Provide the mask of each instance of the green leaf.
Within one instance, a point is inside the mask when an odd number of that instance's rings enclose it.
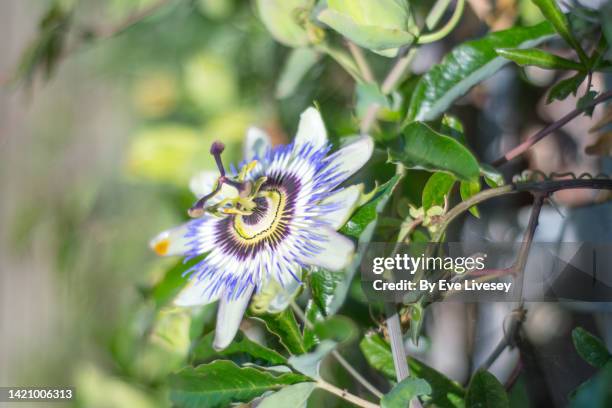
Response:
[[[592,115],[594,109],[594,105],[588,108],[585,108],[592,103],[597,96],[597,92],[592,90],[589,90],[585,95],[578,99],[577,104],[577,108],[582,109],[584,109],[584,113],[589,116],[593,116]]]
[[[505,183],[503,176],[499,171],[490,165],[481,162],[480,167],[480,171],[486,183],[492,188],[497,187],[503,186]]]
[[[306,309],[306,318],[314,325],[316,322],[321,321],[330,314],[335,292],[338,286],[344,280],[344,275],[340,272],[333,272],[320,268],[313,268],[309,276],[309,286],[311,290],[312,298],[309,302]],[[304,329],[304,339],[306,348],[309,349],[320,341],[314,331],[307,326]]]
[[[322,312],[321,308],[311,299],[310,299],[307,304],[305,312],[306,319],[314,325],[315,322],[322,321],[325,317]],[[318,344],[319,340],[314,331],[314,330],[307,326],[305,326],[303,332],[304,344],[306,349],[310,350],[314,345]]]
[[[259,396],[268,391],[274,391],[293,384],[311,381],[308,377],[294,373],[288,373],[276,376],[268,371],[262,371],[252,367],[242,368],[229,361],[220,360],[196,367],[187,367],[170,376],[168,380],[170,391],[170,398],[174,406],[181,408],[198,408],[204,406],[210,408],[223,407],[235,402],[247,402]]]
[[[286,60],[282,69],[279,80],[276,86],[276,90],[275,94],[277,99],[283,99],[293,95],[299,84],[303,78],[310,69],[319,59],[319,54],[311,48],[300,47],[292,50]]]
[[[460,184],[460,195],[462,200],[464,201],[481,191],[481,186],[480,181],[466,182],[462,181]],[[480,217],[480,215],[477,206],[472,206],[469,210],[471,214],[478,218]]]
[[[466,392],[462,387],[439,372],[416,359],[412,358],[408,358],[408,362],[411,374],[415,377],[424,379],[431,385],[432,391],[431,396],[427,399],[431,404],[442,408],[459,408],[464,406],[463,398]],[[374,368],[380,371],[388,378],[394,380],[395,378],[395,372],[392,354],[389,344],[378,335],[374,333],[367,333],[360,343],[360,348],[369,364]]]
[[[411,44],[415,39],[415,35],[409,31],[415,26],[409,5],[405,1],[389,0],[329,0],[326,8],[319,13],[318,19],[350,40],[361,46],[388,57],[394,57],[397,53],[397,48]]]
[[[355,238],[359,238],[371,223],[375,222],[379,213],[383,210],[387,201],[392,194],[399,181],[400,177],[399,176],[395,176],[384,184],[378,187],[371,200],[359,208],[352,216],[349,220],[340,230],[341,233]]]
[[[417,397],[431,394],[432,390],[430,385],[425,380],[417,378],[410,378],[410,377],[403,380],[392,388],[390,392],[383,396],[381,400],[381,408],[404,408],[409,406],[412,399]]]
[[[445,198],[450,192],[456,180],[455,177],[449,174],[441,172],[437,172],[430,177],[424,187],[422,195],[422,207],[426,210],[434,206],[444,206]]]
[[[190,311],[186,309],[173,307],[160,310],[157,314],[153,325],[144,342],[140,344],[136,355],[132,356],[135,371],[138,376],[149,381],[159,380],[185,364],[191,343],[189,334],[191,321]]]
[[[505,49],[501,48],[496,50],[497,54],[516,63],[521,66],[536,66],[545,69],[550,69],[573,70],[580,71],[585,69],[581,64],[571,60],[563,58],[553,54],[548,53],[539,49],[532,48],[526,49]]]
[[[66,35],[70,27],[72,16],[71,10],[65,5],[55,2],[49,9],[39,22],[39,30],[38,37],[30,44],[21,57],[17,72],[17,79],[21,78],[29,85],[38,69],[42,69],[45,79],[49,79],[61,58],[64,48]]]
[[[307,352],[303,337],[293,312],[291,309],[285,309],[283,312],[275,314],[260,314],[252,317],[262,320],[265,324],[268,330],[277,336],[284,347],[292,354],[302,354]]]
[[[378,105],[381,108],[390,108],[390,104],[386,96],[382,92],[377,84],[371,83],[361,83],[356,85],[356,107],[355,107],[358,118],[363,118],[366,114],[369,108],[374,104]]]
[[[467,145],[467,142],[465,138],[464,129],[462,122],[456,117],[448,114],[444,114],[441,122],[440,133],[448,135],[452,137],[464,145]]]
[[[500,408],[509,407],[509,399],[503,386],[494,375],[484,370],[479,370],[472,378],[467,390],[465,402],[467,408]]]
[[[237,363],[241,363],[248,362],[260,365],[282,365],[287,364],[287,359],[275,351],[252,341],[241,332],[238,332],[231,344],[226,348],[220,351],[216,351],[212,346],[214,339],[214,332],[211,332],[200,339],[193,347],[191,354],[191,361],[198,362],[207,362],[219,357],[223,357],[228,358]]]
[[[401,177],[396,175],[383,185],[379,186],[369,201],[358,209],[340,231],[341,233],[358,238],[358,246],[370,241],[376,227],[378,219],[378,215],[383,211],[394,190],[398,184]],[[347,295],[356,270],[360,267],[363,251],[358,251],[355,255],[351,264],[342,273],[343,278],[336,288],[332,302],[329,307],[330,314],[334,313],[343,305]]]
[[[463,181],[475,181],[479,179],[480,170],[478,162],[471,152],[459,142],[451,137],[438,133],[422,122],[413,122],[405,128],[401,137],[401,150],[389,149],[389,160],[394,163],[400,163],[405,167],[411,169],[422,169],[434,172],[441,171],[448,173]]]
[[[315,383],[309,382],[307,383],[300,383],[287,386],[282,389],[263,399],[261,401],[257,406],[259,408],[277,408],[281,407],[300,408],[306,408],[308,399],[316,386]]]
[[[535,26],[529,27],[517,27],[502,31],[491,33],[481,39],[467,42],[455,47],[442,61],[421,77],[413,92],[409,106],[406,122],[433,120],[446,111],[456,99],[462,96],[472,87],[491,76],[507,63],[507,60],[497,55],[495,48],[522,48],[533,47],[552,37],[555,33],[552,27],[547,21]]]
[[[319,367],[322,360],[336,347],[337,343],[331,340],[322,340],[313,352],[308,353],[297,356],[293,356],[289,358],[289,364],[298,371],[312,378],[319,379]]]
[[[568,19],[558,6],[556,0],[533,0],[534,4],[538,7],[547,20],[553,25],[555,29],[564,40],[575,49],[581,61],[587,66],[588,62],[588,58],[577,40],[571,31]]]
[[[342,274],[338,272],[333,272],[320,268],[314,268],[309,277],[309,282],[313,300],[320,309],[324,316],[328,316],[330,312],[330,307],[333,300],[333,296],[338,284],[343,278]]]
[[[395,50],[402,46],[411,44],[415,41],[415,36],[408,32],[396,29],[373,26],[361,26],[357,24],[351,19],[340,13],[329,9],[325,9],[319,14],[318,19],[355,43],[363,47],[379,53],[385,56],[394,56],[398,51],[387,53],[384,51]]]
[[[603,341],[581,327],[577,327],[572,332],[572,339],[575,347],[578,353],[586,362],[595,367],[600,368],[610,361],[612,360],[612,356],[606,347]]]
[[[582,84],[586,77],[585,73],[580,72],[575,75],[569,78],[560,81],[551,88],[548,94],[547,99],[547,104],[551,103],[554,100],[563,100],[571,94],[575,95],[580,85]]]
[[[348,343],[352,341],[357,337],[358,329],[355,323],[347,317],[343,316],[333,316],[329,318],[315,323],[314,328],[314,332],[319,339],[330,339],[338,343]]]
[[[612,384],[612,361],[606,364],[602,369],[591,378],[580,385],[570,396],[570,408],[588,408],[599,407],[603,408],[612,406],[612,387],[609,386]]]
[[[149,295],[153,300],[158,308],[168,304],[180,291],[187,284],[188,279],[184,277],[184,272],[201,260],[201,257],[197,257],[186,263],[182,261],[178,261],[174,266],[167,270],[162,279],[149,289],[144,289],[145,294]]]

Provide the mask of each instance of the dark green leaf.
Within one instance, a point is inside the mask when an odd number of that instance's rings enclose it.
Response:
[[[220,351],[216,351],[212,346],[214,339],[214,332],[211,332],[199,340],[192,349],[191,356],[191,360],[195,362],[206,362],[219,357],[223,357],[228,358],[237,363],[241,363],[248,362],[260,365],[282,365],[287,364],[287,360],[275,351],[261,345],[247,338],[242,332],[238,332],[231,344],[226,348]]]
[[[276,97],[280,99],[286,98],[293,95],[299,84],[302,79],[310,69],[319,59],[319,53],[309,48],[303,47],[293,49],[286,60],[276,87]]]
[[[556,0],[533,0],[534,4],[538,7],[547,20],[553,25],[555,29],[564,40],[575,49],[582,62],[586,65],[588,62],[588,58],[577,40],[571,31],[568,19],[565,16],[557,4]]]
[[[383,209],[387,201],[397,185],[400,178],[399,176],[394,176],[391,180],[378,187],[371,200],[359,208],[345,225],[339,230],[343,234],[356,238],[360,237],[363,232],[371,223],[376,221],[377,216]]]
[[[612,360],[612,356],[606,347],[603,341],[581,327],[577,327],[572,332],[572,339],[575,347],[578,353],[586,362],[595,367],[600,368],[610,361]]]
[[[277,336],[284,347],[292,354],[302,354],[307,352],[303,337],[293,312],[291,309],[285,309],[283,312],[275,314],[265,314],[253,316],[254,317],[263,320],[268,330]]]
[[[456,180],[454,176],[446,173],[439,172],[433,174],[428,180],[423,190],[422,197],[422,207],[426,210],[434,206],[443,206],[445,201],[444,197],[449,194]]]
[[[546,69],[574,70],[579,71],[584,70],[584,68],[581,64],[571,60],[563,58],[553,54],[548,53],[539,49],[532,48],[528,49],[496,49],[497,54],[516,63],[521,66],[535,66]]]
[[[579,86],[582,84],[586,77],[586,74],[582,73],[577,73],[577,74],[569,78],[560,81],[551,88],[548,94],[547,99],[547,103],[550,103],[554,100],[563,100],[571,94],[576,95]]]
[[[431,385],[432,393],[429,402],[436,406],[443,408],[459,408],[464,406],[463,400],[465,392],[461,386],[427,365],[413,358],[409,358],[408,362],[411,374],[417,378],[421,378],[425,380]],[[395,372],[391,350],[389,344],[378,335],[373,333],[369,333],[364,337],[360,343],[361,350],[369,364],[374,368],[380,371],[388,378],[394,380],[395,378]]]
[[[343,278],[342,273],[338,272],[333,272],[320,268],[314,268],[309,277],[310,287],[312,294],[312,299],[320,309],[325,317],[329,314],[333,296],[338,284]]]
[[[481,39],[467,42],[456,47],[443,59],[441,63],[435,66],[419,80],[412,94],[406,122],[433,120],[448,109],[455,100],[463,95],[471,88],[492,75],[508,62],[494,51],[498,48],[521,48],[532,47],[554,36],[554,31],[548,21],[531,27],[517,27],[502,31],[491,33]]]
[[[612,378],[612,361],[606,364],[602,369],[591,378],[580,385],[570,396],[570,408],[606,408],[612,406]]]
[[[276,376],[267,371],[262,371],[252,367],[242,368],[229,361],[219,360],[209,364],[185,368],[174,374],[169,376],[168,383],[170,390],[170,398],[174,406],[182,408],[217,407],[223,407],[235,402],[247,402],[259,396],[268,391],[278,390],[287,385],[311,381],[309,378],[300,374],[288,373]]]
[[[312,299],[308,304],[306,310],[306,317],[313,325],[318,321],[323,320],[331,311],[330,307],[332,303],[335,292],[338,286],[342,281],[344,277],[341,272],[333,272],[319,268],[314,268],[309,277],[310,288],[312,295]],[[304,339],[306,348],[309,349],[319,341],[313,330],[306,326],[304,329]]]
[[[464,201],[481,191],[481,186],[480,181],[466,182],[462,181],[460,184],[460,195],[462,200]],[[477,206],[472,206],[469,210],[474,216],[479,218],[480,216]]]
[[[592,90],[588,92],[585,95],[578,99],[577,104],[577,108],[582,109],[584,109],[585,114],[589,116],[591,116],[593,112],[594,108],[594,106],[587,107],[594,101],[594,100],[597,96],[597,92]]]
[[[56,2],[51,7],[43,17],[39,24],[39,31],[38,36],[30,46],[26,49],[21,58],[18,69],[17,76],[24,79],[26,83],[30,83],[37,70],[42,69],[46,80],[50,77],[62,55],[64,48],[65,38],[71,22],[71,14],[70,10],[66,10],[64,6]]]
[[[465,403],[467,408],[500,408],[509,407],[509,399],[503,386],[494,375],[484,370],[480,370],[472,377],[466,394]]]
[[[310,298],[306,307],[305,314],[308,321],[314,325],[315,322],[322,321],[325,317],[322,312],[321,308]],[[303,332],[304,344],[306,349],[309,350],[315,345],[318,344],[319,340],[314,331],[309,326],[305,326]]]
[[[430,385],[425,380],[418,378],[411,378],[409,377],[394,386],[389,393],[383,396],[381,400],[381,408],[404,408],[409,406],[412,399],[417,397],[431,394],[432,390]]]
[[[405,128],[401,137],[401,150],[389,149],[389,160],[394,163],[400,163],[405,167],[411,169],[422,169],[434,172],[441,171],[451,174],[461,180],[470,181],[475,181],[479,179],[480,170],[478,162],[471,152],[459,142],[451,137],[438,133],[422,122],[413,122]]]

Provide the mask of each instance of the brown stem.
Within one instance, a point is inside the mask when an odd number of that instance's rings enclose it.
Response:
[[[370,402],[337,387],[319,378],[316,383],[317,387],[321,389],[325,390],[357,406],[365,408],[378,408],[378,405]]]
[[[585,106],[575,109],[556,121],[550,124],[539,131],[514,148],[507,152],[506,154],[492,162],[492,165],[496,167],[500,166],[508,162],[521,155],[532,146],[548,135],[563,127],[566,124],[587,110],[603,102],[612,98],[612,91],[608,91],[601,94],[590,103]]]

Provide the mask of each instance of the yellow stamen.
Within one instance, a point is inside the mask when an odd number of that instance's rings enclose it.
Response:
[[[170,241],[168,239],[164,239],[154,244],[153,249],[158,255],[163,256],[167,254],[170,245]]]

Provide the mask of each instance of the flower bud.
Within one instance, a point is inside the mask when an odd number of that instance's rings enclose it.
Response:
[[[318,19],[353,42],[363,47],[371,50],[383,56],[392,57],[396,56],[399,47],[411,44],[416,39],[417,29],[408,4],[406,0],[328,0],[327,7],[318,15]]]
[[[304,23],[304,15],[309,16],[309,6],[312,1],[304,0],[257,0],[257,6],[260,17],[267,29],[276,40],[285,45],[292,47],[301,47],[310,44],[309,34]]]

